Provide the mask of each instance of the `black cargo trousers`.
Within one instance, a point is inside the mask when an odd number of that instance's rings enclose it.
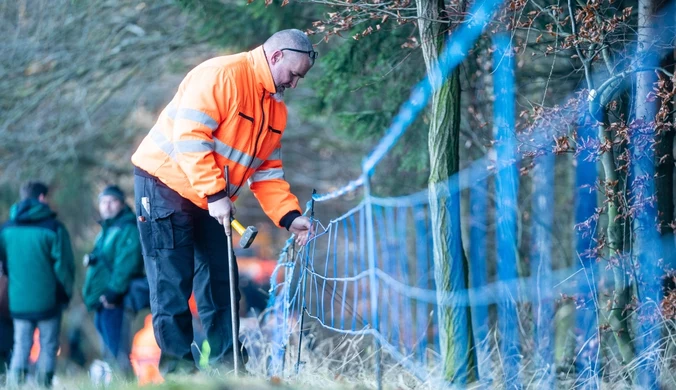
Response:
[[[136,168],[134,178],[135,204],[138,228],[140,233],[144,262],[150,289],[150,304],[155,337],[162,353],[159,367],[164,374],[188,367],[195,368],[191,349],[193,338],[192,318],[188,302],[190,295],[194,291],[199,316],[210,346],[210,363],[232,365],[232,324],[230,308],[230,297],[227,240],[223,227],[207,211],[195,205],[146,172]],[[238,313],[240,294],[236,285]]]

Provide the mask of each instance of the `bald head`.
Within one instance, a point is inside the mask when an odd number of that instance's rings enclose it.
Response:
[[[274,34],[265,42],[263,46],[270,69],[276,88],[275,96],[280,100],[283,96],[284,90],[288,88],[295,88],[300,79],[302,79],[312,66],[317,53],[313,50],[313,46],[306,34],[299,30],[295,29],[289,29],[280,31]]]
[[[289,48],[306,51],[313,51],[313,46],[308,37],[304,32],[296,29],[286,29],[278,32],[272,35],[264,44],[264,50],[267,52]]]

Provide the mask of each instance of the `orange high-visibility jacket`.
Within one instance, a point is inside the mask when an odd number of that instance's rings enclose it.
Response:
[[[281,157],[281,139],[286,125],[287,107],[270,96],[276,89],[262,46],[252,51],[210,59],[191,70],[181,83],[177,92],[132,157],[133,164],[157,178],[185,198],[204,209],[208,209],[208,199],[213,201],[225,196],[224,165],[229,166],[229,194],[234,201],[242,187],[246,182],[267,215],[279,226],[282,218],[289,212],[301,210],[297,199],[290,191],[290,186],[284,179]]]

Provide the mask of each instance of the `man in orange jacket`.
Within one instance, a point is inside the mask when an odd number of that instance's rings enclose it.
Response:
[[[230,216],[236,212],[233,203],[245,182],[273,222],[295,234],[298,245],[305,245],[312,233],[310,220],[302,215],[298,200],[290,191],[289,185],[284,179],[281,157],[281,139],[286,126],[287,110],[281,99],[286,88],[294,88],[311,68],[317,55],[306,35],[298,30],[284,30],[274,34],[261,46],[252,51],[210,59],[190,71],[181,83],[175,96],[162,112],[158,120],[132,157],[135,168],[135,202],[145,266],[149,282],[154,333],[162,352],[160,367],[163,373],[195,370],[191,347],[193,335],[188,299],[194,290],[199,313],[215,360],[229,365],[232,347],[226,234],[231,235]],[[230,183],[225,183],[224,166],[229,168]]]

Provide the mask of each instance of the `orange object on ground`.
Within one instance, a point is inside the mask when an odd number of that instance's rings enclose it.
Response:
[[[134,336],[132,350],[130,356],[131,363],[140,385],[155,383],[155,384],[164,382],[159,370],[159,363],[161,351],[155,340],[152,323],[152,317],[149,313],[145,319],[143,328]]]
[[[268,284],[271,276],[278,263],[276,260],[261,259],[254,257],[246,257],[242,256],[237,258],[238,268],[240,277],[246,276],[257,284],[262,286]],[[277,273],[277,282],[283,281],[284,274],[283,269]]]
[[[233,201],[243,185],[248,185],[264,211],[274,223],[281,227],[280,220],[291,211],[302,212],[298,200],[290,191],[290,186],[284,179],[281,156],[281,139],[287,122],[287,109],[284,103],[274,99],[271,94],[276,93],[276,88],[262,45],[252,51],[210,59],[191,70],[181,83],[177,92],[132,157],[133,164],[155,177],[182,196],[203,209],[207,209],[208,198],[215,200],[225,197],[224,165],[228,165],[230,178],[229,193]]]

